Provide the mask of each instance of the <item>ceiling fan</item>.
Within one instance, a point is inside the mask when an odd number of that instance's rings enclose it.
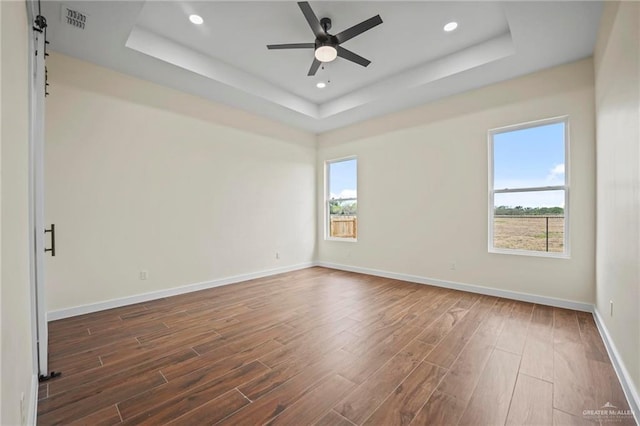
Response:
[[[315,49],[314,59],[307,75],[314,76],[322,63],[334,61],[338,56],[363,66],[366,67],[372,62],[357,54],[340,46],[343,43],[382,23],[383,22],[379,15],[375,16],[334,35],[327,33],[331,28],[331,19],[325,17],[319,20],[316,16],[308,2],[297,2],[316,38],[314,43],[303,43],[277,44],[267,45],[267,49]]]

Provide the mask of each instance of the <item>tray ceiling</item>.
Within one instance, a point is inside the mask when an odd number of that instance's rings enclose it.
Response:
[[[296,2],[261,2],[85,1],[61,2],[43,1],[43,11],[49,22],[49,36],[54,50],[122,72],[281,121],[293,126],[318,133],[538,70],[587,57],[593,52],[602,4],[598,2],[351,2],[322,1],[310,2],[318,18],[329,17],[333,22],[332,33],[336,33],[377,14],[383,19],[382,24],[346,42],[342,45],[373,62],[366,68],[340,58],[327,64],[313,77],[306,76],[313,57],[313,50],[266,50],[266,44],[313,42],[314,37]],[[87,16],[84,30],[65,23],[66,9],[76,10]],[[443,26],[452,20],[458,22],[458,30],[443,32]],[[193,25],[188,18],[191,14],[201,15],[203,25]],[[327,83],[323,90],[316,87],[319,81]]]

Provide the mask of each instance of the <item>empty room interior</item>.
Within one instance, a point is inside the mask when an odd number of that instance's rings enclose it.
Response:
[[[0,0],[0,222],[0,425],[338,425],[637,425],[640,414],[640,2],[634,1],[309,1],[108,1]]]

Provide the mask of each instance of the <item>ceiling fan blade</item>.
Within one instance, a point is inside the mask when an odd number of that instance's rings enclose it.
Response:
[[[304,49],[315,48],[315,44],[313,43],[292,43],[288,44],[277,44],[267,45],[267,48],[271,50],[278,49]]]
[[[325,33],[319,21],[308,2],[297,2],[300,8],[315,36],[317,37],[325,34]]]
[[[355,54],[355,53],[340,46],[337,46],[337,54],[338,56],[358,64],[364,66],[362,67],[366,67],[372,62],[359,55]]]
[[[314,58],[314,60],[311,66],[307,75],[310,76],[314,76],[316,73],[321,64],[322,63],[318,60]]]
[[[350,39],[355,37],[364,32],[382,23],[383,23],[381,16],[377,15],[343,31],[335,35],[339,43],[343,43]]]

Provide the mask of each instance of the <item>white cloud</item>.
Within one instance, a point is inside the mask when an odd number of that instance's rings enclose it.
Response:
[[[553,169],[550,170],[548,175],[547,178],[548,181],[553,181],[557,179],[562,177],[562,179],[564,179],[565,169],[565,165],[564,163],[556,165]]]
[[[520,179],[511,179],[495,180],[494,189],[511,189],[522,188],[539,187],[560,185],[564,184],[565,164],[561,163],[556,165],[548,171],[547,177],[540,176],[540,178]]]
[[[344,189],[338,194],[331,193],[329,198],[335,199],[356,198],[357,198],[357,190],[351,189]]]

